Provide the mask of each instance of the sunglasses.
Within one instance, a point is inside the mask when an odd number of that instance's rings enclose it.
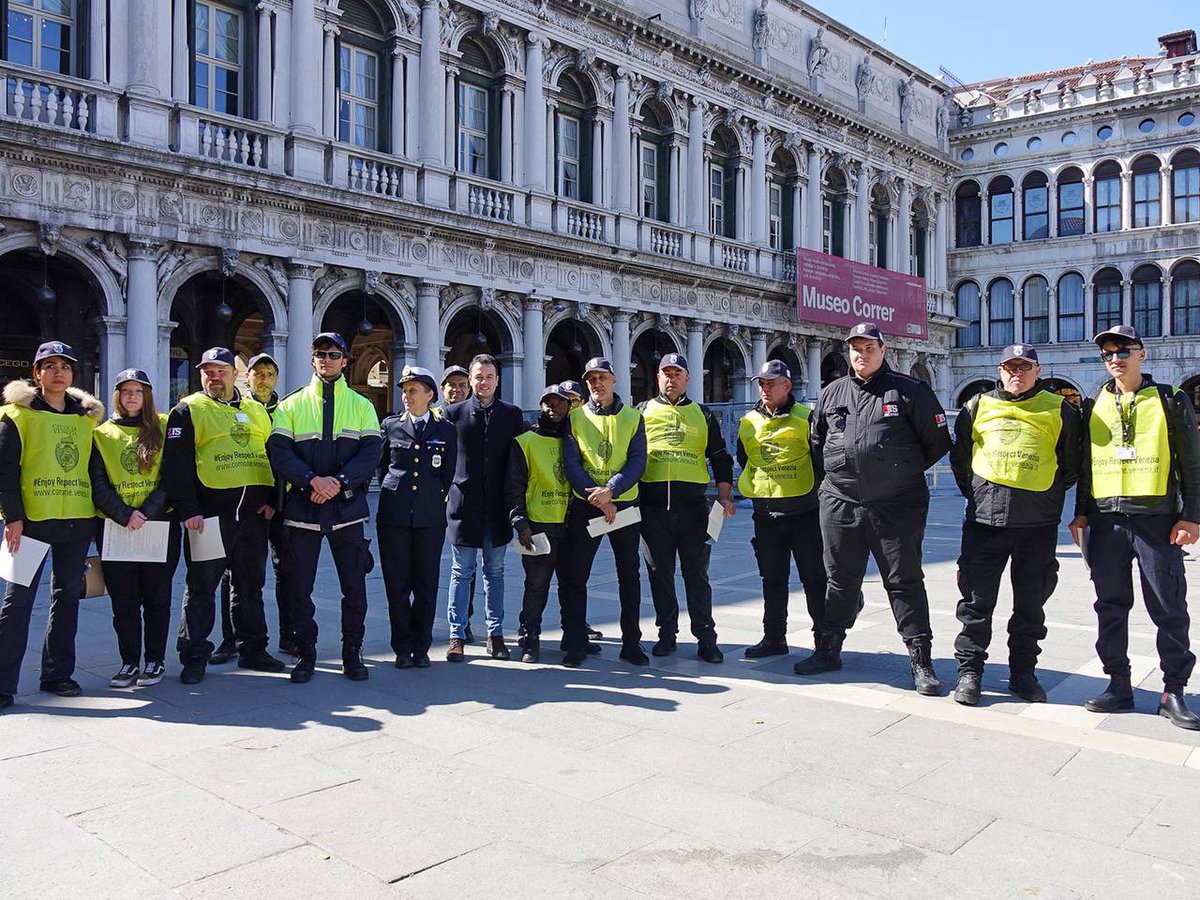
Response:
[[[1010,374],[1022,374],[1030,372],[1033,368],[1033,364],[1029,363],[1024,363],[1020,364],[1006,364],[1001,367],[1004,371]]]
[[[1125,360],[1129,359],[1133,351],[1130,347],[1115,351],[1101,351],[1100,356],[1103,361],[1108,362],[1114,359]]]
[[[333,350],[325,351],[321,350],[317,350],[312,353],[314,359],[327,359],[335,361],[340,360],[344,357],[343,351]]]

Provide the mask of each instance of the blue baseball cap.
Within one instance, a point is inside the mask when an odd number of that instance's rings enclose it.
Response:
[[[128,368],[123,370],[115,377],[114,384],[114,389],[118,388],[124,383],[130,381],[134,381],[139,383],[148,387],[152,387],[148,374],[143,370],[135,368]]]
[[[1037,364],[1039,362],[1037,352],[1034,347],[1028,344],[1021,343],[1012,345],[1005,347],[1002,353],[1000,361],[1000,365],[1013,360],[1022,360]]]
[[[882,344],[884,343],[884,337],[878,326],[873,323],[863,322],[857,324],[850,329],[846,339],[848,341],[853,338],[858,337],[867,338],[875,340]]]
[[[759,373],[751,378],[752,381],[756,381],[773,380],[777,378],[785,378],[791,381],[792,377],[790,370],[785,363],[780,360],[768,360],[760,369]]]
[[[262,352],[251,357],[247,365],[247,371],[252,370],[257,365],[265,362],[271,364],[278,373],[279,365],[272,355],[266,352]]]
[[[679,368],[685,372],[690,372],[687,360],[682,354],[676,353],[668,353],[661,358],[658,368],[661,371],[666,368],[671,367]]]
[[[588,393],[583,384],[578,381],[571,380],[567,380],[560,383],[559,386],[566,395],[572,399],[580,399]]]
[[[583,376],[585,380],[588,374],[595,372],[606,372],[615,376],[615,371],[610,361],[602,357],[596,357],[589,360],[585,366]]]
[[[331,343],[347,355],[350,353],[349,348],[343,337],[339,333],[331,332],[323,332],[316,335],[313,339],[311,348],[316,349],[320,343]]]
[[[41,344],[37,349],[34,359],[35,364],[44,359],[57,356],[72,362],[78,362],[77,358],[71,346],[60,341],[49,341]]]
[[[1144,346],[1139,334],[1131,325],[1119,324],[1108,329],[1096,335],[1093,342],[1098,346],[1102,346],[1105,341],[1114,341],[1120,343],[1136,344],[1139,348]]]
[[[220,365],[235,366],[235,358],[233,353],[229,349],[222,347],[214,347],[205,351],[196,367],[201,368],[207,364]]]

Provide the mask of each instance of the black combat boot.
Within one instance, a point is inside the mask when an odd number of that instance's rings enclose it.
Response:
[[[1029,703],[1047,703],[1047,694],[1031,669],[1023,671],[1010,671],[1009,691]]]
[[[300,652],[289,677],[292,683],[302,684],[307,683],[311,680],[315,672],[316,647],[312,645],[304,646],[299,647]]]
[[[920,694],[927,696],[940,696],[941,686],[932,665],[930,640],[913,640],[908,646],[914,689]]]
[[[981,673],[967,670],[959,673],[957,684],[953,697],[955,701],[963,705],[972,706],[978,705],[981,695]]]
[[[840,653],[845,637],[845,632],[825,632],[819,631],[814,633],[815,649],[809,657],[794,664],[793,669],[795,674],[805,676],[841,670],[843,665]]]
[[[1130,674],[1112,674],[1108,687],[1103,693],[1086,701],[1085,708],[1090,711],[1100,713],[1111,713],[1124,710],[1134,710],[1134,697]]]
[[[342,664],[344,676],[353,681],[363,681],[369,679],[369,668],[364,664],[360,643],[344,642],[342,646]]]

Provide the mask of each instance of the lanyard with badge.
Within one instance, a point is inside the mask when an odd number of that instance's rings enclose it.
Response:
[[[1118,391],[1115,396],[1121,431],[1121,445],[1115,448],[1115,458],[1119,461],[1133,461],[1137,459],[1136,447],[1132,444],[1134,435],[1136,411],[1135,407],[1137,399],[1136,393],[1129,394],[1130,399],[1128,404],[1123,403],[1121,398],[1126,394]]]

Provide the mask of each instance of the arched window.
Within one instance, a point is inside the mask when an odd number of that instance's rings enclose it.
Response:
[[[1077,236],[1085,233],[1083,173],[1076,167],[1068,167],[1057,176],[1057,198],[1058,202],[1057,219],[1057,234],[1061,237]]]
[[[1049,235],[1048,182],[1046,175],[1040,172],[1033,172],[1026,176],[1022,183],[1023,217],[1022,240],[1045,239]]]
[[[1132,170],[1133,186],[1132,227],[1137,228],[1161,225],[1161,207],[1160,164],[1158,158],[1151,156],[1143,156],[1134,162]]]
[[[1200,265],[1191,260],[1178,263],[1172,271],[1171,294],[1172,316],[1172,335],[1200,335]]]
[[[386,133],[383,121],[387,112],[386,105],[381,102],[384,86],[391,80],[385,76],[382,60],[390,60],[390,55],[383,53],[386,31],[383,18],[368,0],[343,0],[337,49],[338,68],[337,83],[337,140],[367,149],[385,149],[382,137]]]
[[[500,67],[489,48],[474,36],[466,36],[460,44],[456,123],[457,139],[457,169],[461,172],[487,178],[498,179],[500,159],[498,133],[500,110],[498,83]]]
[[[869,236],[868,263],[881,268],[887,268],[890,248],[888,242],[891,207],[889,191],[881,185],[877,184],[872,188],[869,218]]]
[[[1143,266],[1133,272],[1133,327],[1143,337],[1154,337],[1162,335],[1162,286],[1160,270],[1153,266]]]
[[[740,151],[737,138],[727,126],[720,125],[713,132],[712,147],[708,165],[709,229],[712,234],[727,237],[741,237],[737,233],[738,222],[737,165]]]
[[[848,197],[847,183],[842,171],[831,165],[826,173],[823,184],[822,211],[822,251],[830,255],[845,257],[845,216]]]
[[[1172,161],[1173,223],[1178,224],[1200,221],[1200,153],[1192,149],[1188,149],[1176,154]]]
[[[556,176],[556,193],[567,199],[585,202],[595,202],[593,179],[593,132],[592,125],[595,115],[593,96],[590,84],[574,72],[563,73],[559,84],[555,134]]]
[[[1114,161],[1108,161],[1097,166],[1094,175],[1094,230],[1098,233],[1117,231],[1121,229],[1121,209],[1120,166]]]
[[[956,246],[961,248],[979,246],[981,242],[981,201],[979,187],[975,182],[966,182],[958,187],[955,197],[956,233]]]
[[[796,246],[794,213],[797,205],[795,193],[799,191],[798,174],[794,157],[786,150],[781,148],[773,154],[768,186],[768,237],[771,248],[778,252],[792,249]]]
[[[1006,244],[1014,241],[1014,206],[1013,181],[1005,175],[992,180],[988,187],[989,199],[989,230],[991,244]]]
[[[1082,276],[1072,272],[1061,277],[1058,283],[1057,295],[1058,341],[1062,342],[1081,341],[1085,339],[1085,317],[1084,282]]]
[[[960,348],[978,347],[981,343],[981,311],[979,286],[969,281],[958,286],[955,295],[955,314],[957,318],[967,321],[967,325],[956,329],[956,346]]]
[[[1030,278],[1025,282],[1023,290],[1023,304],[1024,342],[1039,344],[1049,343],[1049,289],[1047,280],[1039,275]]]
[[[670,147],[673,131],[673,122],[669,110],[658,100],[650,100],[643,105],[638,161],[639,194],[641,215],[646,218],[656,219],[665,222],[670,220]]]
[[[1015,337],[1014,330],[1015,309],[1013,284],[1006,279],[1002,278],[992,282],[988,290],[988,301],[989,323],[988,343],[992,346],[1005,346],[1013,343]]]
[[[1113,268],[1107,268],[1096,274],[1093,282],[1094,304],[1094,328],[1097,335],[1122,323],[1122,278],[1120,272]]]
[[[85,74],[82,62],[84,54],[87,28],[81,27],[80,17],[83,12],[79,0],[9,0],[4,25],[4,59],[11,63],[55,74],[81,77]]]

